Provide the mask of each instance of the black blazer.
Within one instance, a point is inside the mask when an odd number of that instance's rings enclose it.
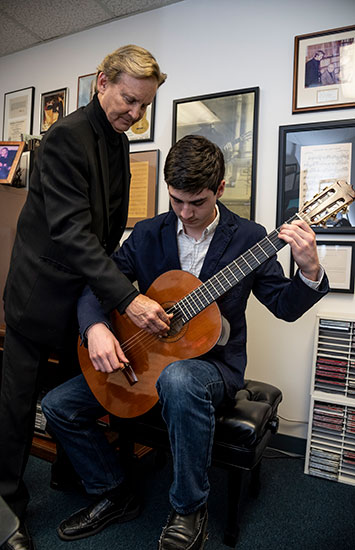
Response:
[[[26,202],[20,215],[4,296],[6,323],[31,339],[52,347],[61,346],[76,321],[76,303],[85,284],[90,286],[105,310],[110,311],[114,307],[122,308],[138,293],[125,276],[120,273],[114,263],[109,257],[119,242],[127,221],[130,173],[129,168],[129,146],[127,137],[122,133],[123,154],[121,206],[115,216],[118,221],[109,235],[109,188],[107,151],[104,136],[94,116],[94,106],[92,102],[87,106],[78,110],[54,124],[44,136],[39,150],[30,182],[30,188]]]

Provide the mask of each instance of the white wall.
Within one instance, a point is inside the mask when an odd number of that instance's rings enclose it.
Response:
[[[159,149],[161,153],[159,199],[159,212],[167,210],[168,200],[162,176],[162,166],[171,143],[173,99],[256,86],[260,86],[260,111],[258,144],[256,220],[265,225],[268,231],[275,228],[277,187],[278,149],[278,126],[285,125],[352,118],[355,111],[348,109],[291,115],[294,36],[355,24],[355,4],[354,0],[249,0],[186,0],[180,3],[147,13],[131,17],[18,53],[0,59],[0,98],[6,92],[29,86],[35,86],[34,133],[39,132],[39,105],[41,93],[64,87],[69,87],[69,111],[76,109],[77,91],[77,77],[95,71],[97,65],[107,53],[126,43],[136,43],[149,49],[157,58],[163,71],[168,72],[168,79],[158,92],[154,143],[133,144],[131,150]],[[282,389],[285,398],[280,409],[282,416],[298,420],[307,420],[315,319],[318,311],[353,313],[355,302],[354,295],[332,295],[324,299],[300,320],[290,325],[276,319],[252,298],[248,310],[249,334],[249,362],[247,376],[273,383]],[[305,438],[305,425],[282,422],[280,432]],[[287,274],[289,267],[289,250],[285,249],[279,255]],[[0,129],[3,123],[0,113]]]

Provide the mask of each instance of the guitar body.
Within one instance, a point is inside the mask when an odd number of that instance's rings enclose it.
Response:
[[[216,303],[212,303],[197,315],[174,331],[168,337],[162,338],[150,334],[138,328],[125,314],[121,315],[116,311],[112,312],[111,320],[115,334],[138,380],[132,386],[121,370],[108,374],[96,371],[92,366],[87,349],[83,346],[78,345],[79,359],[82,371],[90,388],[98,401],[107,411],[119,417],[126,418],[135,417],[145,413],[153,407],[159,399],[155,386],[157,379],[164,368],[171,363],[178,360],[197,357],[209,351],[217,342],[221,332],[221,317],[219,309]],[[156,279],[148,290],[146,295],[159,303],[167,310],[182,298],[202,284],[200,280],[188,272],[173,270],[165,273]]]
[[[176,270],[167,272],[156,279],[147,292],[147,296],[158,302],[167,310],[176,304],[176,313],[172,319],[168,338],[161,338],[151,335],[135,326],[126,315],[112,314],[112,323],[116,336],[138,379],[136,383],[131,385],[122,371],[107,374],[95,371],[90,361],[87,350],[82,346],[78,346],[79,359],[83,373],[94,395],[106,410],[119,417],[135,417],[147,412],[158,400],[155,384],[162,370],[173,361],[197,357],[209,351],[217,342],[221,332],[221,316],[215,300],[287,244],[278,238],[279,228],[268,235],[209,279],[204,283],[189,273]],[[285,223],[291,223],[296,219],[302,219],[310,225],[318,225],[342,210],[355,200],[355,193],[352,187],[344,181],[340,180],[324,189],[316,196],[304,204],[300,212]],[[187,322],[182,321],[184,316]]]

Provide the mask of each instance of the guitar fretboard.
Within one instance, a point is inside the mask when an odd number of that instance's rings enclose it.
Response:
[[[286,245],[285,241],[278,238],[280,228],[277,228],[248,250],[186,296],[174,305],[169,311],[179,318],[184,323],[186,323],[233,287],[268,259],[274,255]],[[290,219],[285,223],[290,223],[295,219],[301,217],[297,214]]]

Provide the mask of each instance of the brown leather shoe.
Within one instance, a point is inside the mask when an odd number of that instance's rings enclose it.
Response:
[[[208,519],[207,506],[205,505],[193,513],[186,515],[182,515],[173,510],[169,517],[167,524],[164,528],[160,537],[158,546],[159,550],[202,550],[205,544],[207,537],[207,527]]]
[[[1,548],[4,550],[35,550],[35,547],[27,529],[26,524],[22,523],[19,528],[8,540]]]

